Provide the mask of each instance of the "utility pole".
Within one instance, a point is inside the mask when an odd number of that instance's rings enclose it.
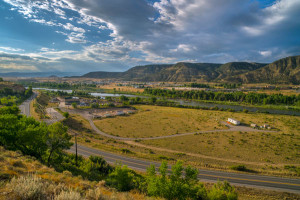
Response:
[[[77,147],[77,134],[75,131],[75,144],[76,152],[75,163],[76,161],[76,166],[78,166],[78,160]]]

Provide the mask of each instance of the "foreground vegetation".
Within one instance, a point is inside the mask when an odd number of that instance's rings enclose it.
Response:
[[[154,198],[148,197],[136,190],[132,190],[128,192],[118,192],[115,188],[107,187],[105,181],[91,181],[84,179],[80,176],[73,176],[68,170],[61,173],[56,171],[52,168],[47,167],[33,157],[28,156],[24,156],[18,152],[5,150],[3,147],[0,147],[0,162],[1,166],[0,171],[0,200],[21,199],[46,199],[73,200],[85,199],[90,200],[96,199],[115,200],[131,200],[135,199],[140,200],[162,199],[163,198],[152,197]],[[290,199],[295,199],[300,198],[299,195],[254,189],[240,187],[236,187],[236,192],[238,193],[239,199],[244,200],[269,199],[275,200]],[[214,186],[210,184],[205,184],[204,187],[209,189]]]
[[[198,170],[190,167],[183,168],[182,162],[178,161],[172,168],[171,172],[167,175],[167,163],[163,162],[159,170],[160,174],[156,175],[154,166],[150,166],[147,175],[138,174],[124,166],[118,165],[115,167],[110,166],[100,157],[92,156],[87,159],[80,156],[65,153],[63,150],[68,149],[72,144],[70,141],[71,137],[67,133],[67,128],[58,122],[48,126],[33,119],[19,114],[18,107],[4,107],[0,109],[0,145],[8,149],[21,151],[22,154],[31,156],[61,172],[68,171],[76,176],[80,176],[91,181],[95,181],[106,180],[107,185],[115,188],[120,191],[129,191],[133,189],[137,190],[150,196],[159,197],[163,197],[170,200],[175,199],[237,199],[237,195],[234,188],[227,183],[218,183],[208,190],[197,180],[198,174]],[[24,199],[66,199],[62,196],[74,196],[68,199],[81,199],[81,194],[76,192],[59,190],[59,194],[53,194],[52,198],[47,197],[47,193],[50,193],[54,186],[45,186],[40,178],[34,176],[30,176],[18,178],[12,178],[9,174],[0,176],[11,181],[5,187],[11,188],[13,197]],[[25,167],[22,162],[14,163],[15,167]],[[3,157],[0,162],[4,161]]]
[[[0,105],[7,106],[18,105],[33,94],[32,90],[32,86],[27,89],[25,89],[22,85],[11,83],[13,82],[2,82],[0,79]]]

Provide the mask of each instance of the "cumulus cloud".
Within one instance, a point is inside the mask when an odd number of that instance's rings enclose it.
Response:
[[[13,6],[20,13],[31,21],[59,28],[56,32],[66,36],[66,42],[82,44],[82,51],[62,54],[62,56],[53,53],[51,58],[56,56],[56,61],[62,62],[65,58],[69,63],[81,59],[93,67],[98,64],[108,63],[115,67],[121,64],[110,64],[117,61],[123,62],[125,66],[149,63],[172,63],[180,61],[209,62],[250,61],[263,62],[269,62],[284,56],[299,54],[300,50],[300,42],[299,38],[300,32],[300,0],[278,0],[264,8],[259,1],[222,0],[158,0],[153,3],[143,0],[91,0],[87,1],[77,0],[38,0],[3,0]],[[43,18],[40,14],[41,10],[49,10],[62,19],[69,21],[59,22]],[[86,37],[90,31],[86,29],[87,26],[95,28],[95,35],[108,34],[100,42],[90,40]],[[66,10],[78,13],[73,16],[68,16]],[[46,55],[40,51],[39,55],[49,57],[50,53]],[[76,54],[76,58],[68,56]]]

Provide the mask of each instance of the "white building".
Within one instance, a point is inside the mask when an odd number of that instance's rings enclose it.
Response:
[[[228,118],[228,122],[229,122],[235,125],[239,125],[240,123],[240,121],[230,118]]]
[[[118,111],[117,110],[116,115],[124,115],[126,114],[122,111]]]

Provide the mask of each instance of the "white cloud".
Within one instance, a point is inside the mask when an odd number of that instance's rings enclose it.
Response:
[[[266,51],[259,51],[259,54],[265,57],[268,57],[272,55],[272,51],[268,50]]]
[[[67,42],[72,43],[86,43],[87,41],[86,42],[85,37],[83,33],[80,33],[72,32],[66,36],[68,37],[66,40]]]
[[[18,52],[24,51],[24,50],[19,48],[5,47],[1,46],[3,47],[0,46],[0,49],[7,51]]]
[[[83,33],[86,31],[82,28],[76,27],[73,25],[69,23],[66,24],[61,26],[65,29],[68,30],[75,32],[79,32]]]

